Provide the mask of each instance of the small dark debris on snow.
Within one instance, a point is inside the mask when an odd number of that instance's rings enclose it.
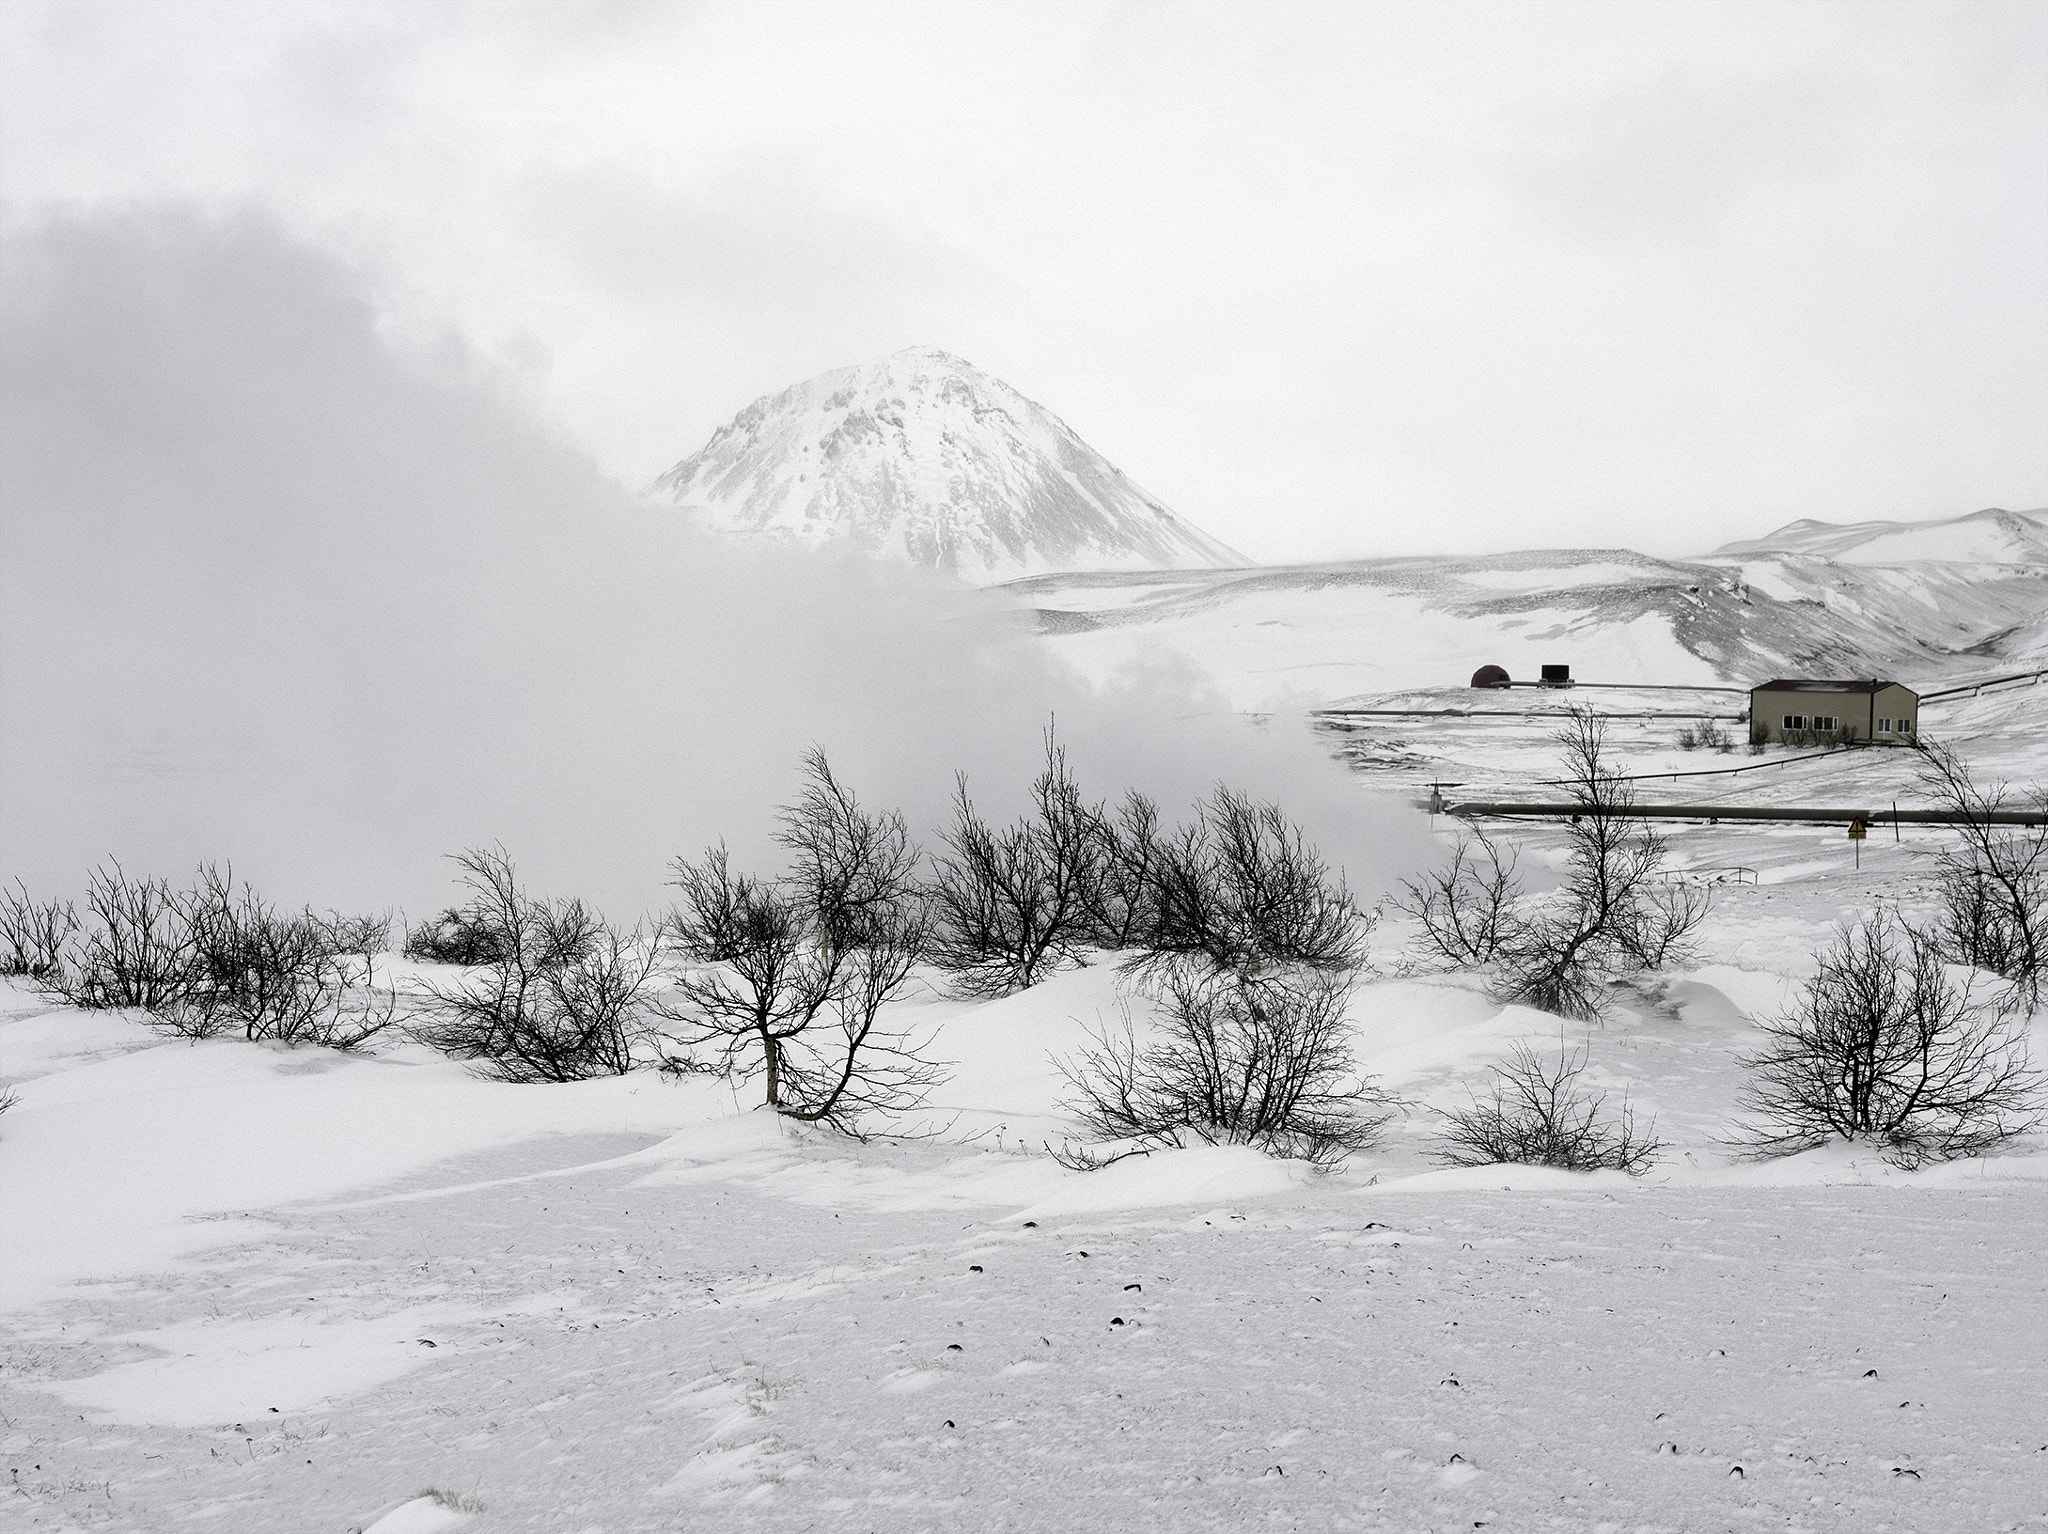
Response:
[[[417,1340],[419,1344],[427,1346],[431,1348],[436,1348],[437,1344],[429,1339],[422,1338]]]
[[[1124,1292],[1142,1292],[1142,1285],[1138,1283],[1129,1283],[1124,1286]]]
[[[1120,1327],[1126,1324],[1122,1317],[1114,1317],[1109,1324],[1113,1327]]]
[[[984,1271],[982,1265],[970,1265],[969,1271],[973,1273],[980,1273]]]
[[[1878,1377],[1878,1371],[1873,1368],[1865,1371],[1862,1377],[1867,1379]]]
[[[946,1350],[951,1351],[963,1351],[963,1345],[957,1344],[948,1344]]]
[[[1029,1229],[1037,1228],[1037,1221],[1027,1221],[1023,1222],[1022,1228]]]
[[[1729,1472],[1729,1476],[1735,1478],[1746,1478],[1743,1467],[1738,1464],[1731,1467]]]
[[[944,1423],[944,1427],[948,1429],[955,1429],[955,1422],[951,1419],[947,1419]]]
[[[1921,1479],[1920,1473],[1915,1469],[1903,1467],[1893,1467],[1892,1474],[1897,1477],[1907,1477],[1917,1480]]]

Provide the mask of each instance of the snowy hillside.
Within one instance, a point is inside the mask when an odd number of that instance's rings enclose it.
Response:
[[[1542,663],[1568,664],[1579,681],[1745,686],[1774,674],[1896,675],[1910,681],[2028,664],[2048,657],[2048,550],[2028,562],[1919,561],[1885,564],[1863,557],[1848,562],[1788,547],[1676,562],[1620,550],[1541,551],[1469,558],[1396,558],[1252,570],[1037,577],[1004,588],[1036,610],[1041,629],[1068,659],[1096,676],[1177,656],[1207,676],[1240,708],[1314,707],[1365,693],[1463,684],[1481,664],[1501,664],[1517,679],[1533,679]],[[1862,548],[1969,547],[1982,530],[1935,534],[1959,524],[1939,522],[1871,538]]]
[[[1050,412],[956,357],[931,348],[912,348],[868,364],[835,370],[755,402],[656,483],[655,492],[720,531],[795,543],[843,543],[977,581],[1045,571],[1085,569],[1169,569],[1243,564],[1242,558],[1171,512],[1106,461]]]
[[[1795,521],[1759,539],[1730,543],[1715,551],[1712,558],[1781,554],[1808,556],[1855,564],[1874,565],[1927,561],[2048,566],[2048,510],[2013,512],[1995,508],[1949,519],[1915,523],[1876,521],[1841,525],[1809,520]]]

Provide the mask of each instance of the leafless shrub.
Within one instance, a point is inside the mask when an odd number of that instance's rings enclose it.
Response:
[[[804,786],[796,802],[780,811],[777,841],[792,852],[791,884],[814,912],[817,933],[824,944],[835,949],[861,948],[893,931],[903,913],[919,901],[916,873],[921,856],[900,813],[868,813],[836,778],[823,751],[814,747],[802,759]]]
[[[932,914],[930,955],[964,994],[996,996],[1023,989],[1075,961],[1090,939],[1090,897],[1100,878],[1104,852],[1100,811],[1085,802],[1051,731],[1046,731],[1044,767],[1031,787],[1032,811],[1016,824],[998,829],[981,818],[969,798],[964,776],[957,785],[954,824],[941,836],[946,850],[937,860],[930,895]]]
[[[1571,721],[1556,737],[1564,752],[1567,771],[1563,784],[1578,810],[1568,825],[1569,869],[1562,887],[1546,905],[1511,919],[1497,949],[1499,969],[1495,998],[1528,1005],[1566,1017],[1592,1019],[1603,1011],[1610,982],[1628,972],[1675,962],[1688,951],[1688,938],[1708,911],[1705,891],[1673,891],[1654,882],[1667,854],[1664,840],[1646,824],[1623,813],[1634,803],[1633,788],[1606,755],[1603,722],[1588,711],[1574,709]]]
[[[711,1049],[714,1062],[692,1053],[666,1056],[680,1068],[763,1077],[766,1106],[787,1117],[861,1134],[873,1120],[915,1108],[943,1074],[919,1040],[884,1023],[884,1010],[900,993],[927,946],[926,909],[910,878],[916,861],[898,816],[869,812],[833,778],[821,753],[806,759],[807,791],[782,813],[782,840],[797,856],[791,876],[773,881],[735,872],[722,845],[695,862],[676,860],[673,882],[683,897],[664,925],[668,943],[687,966],[656,1005],[686,1050]]]
[[[181,896],[180,905],[189,936],[190,961],[182,987],[154,1009],[159,1026],[179,1037],[202,1038],[237,1032],[246,1040],[358,1049],[395,1024],[398,1010],[395,993],[374,990],[371,956],[347,953],[338,946],[338,927],[311,912],[281,913],[245,883],[237,889],[230,871],[204,864],[192,889]]]
[[[1425,945],[1444,961],[1458,967],[1492,962],[1522,918],[1522,899],[1516,853],[1476,831],[1458,841],[1450,865],[1405,882],[1392,904],[1420,921]]]
[[[1254,977],[1269,970],[1309,969],[1348,977],[1360,967],[1374,916],[1360,911],[1342,881],[1276,804],[1258,802],[1220,786],[1201,807],[1198,821],[1158,848],[1158,916],[1153,932],[1130,966],[1139,970],[1188,958],[1202,958],[1211,971]]]
[[[1793,1011],[1764,1025],[1765,1045],[1743,1061],[1748,1070],[1746,1144],[1758,1155],[1788,1154],[1839,1138],[1867,1140],[1888,1157],[1908,1165],[1983,1153],[2036,1123],[2041,1078],[2028,1067],[2024,1018],[1983,991],[1980,978],[1958,976],[1943,964],[1939,939],[1906,926],[1893,912],[1881,911],[1822,951],[1817,971]]]
[[[312,918],[321,926],[327,942],[333,952],[344,955],[358,955],[370,960],[388,951],[393,918],[389,912],[365,915],[347,915],[332,911]]]
[[[48,982],[60,975],[67,942],[79,926],[75,907],[69,902],[33,900],[18,878],[13,889],[0,887],[0,974]]]
[[[1699,731],[1695,725],[1687,723],[1676,732],[1675,743],[1681,750],[1690,751],[1697,749],[1702,745]]]
[[[470,966],[494,963],[506,956],[498,949],[495,931],[474,912],[449,907],[436,916],[408,928],[403,948],[404,957],[415,961]]]
[[[1616,1112],[1605,1113],[1606,1094],[1582,1083],[1589,1059],[1585,1046],[1570,1050],[1561,1041],[1557,1056],[1540,1055],[1526,1043],[1517,1045],[1507,1062],[1492,1067],[1494,1082],[1485,1098],[1474,1093],[1470,1107],[1447,1115],[1446,1147],[1438,1157],[1448,1165],[1469,1167],[1507,1163],[1556,1167],[1577,1171],[1617,1169],[1638,1176],[1653,1165],[1664,1145],[1654,1135],[1654,1122],[1640,1125],[1625,1093]]]
[[[1132,789],[1114,811],[1097,813],[1095,831],[1100,847],[1096,878],[1083,888],[1091,942],[1106,950],[1125,950],[1145,943],[1158,928],[1160,871],[1166,851],[1158,804],[1147,796]]]
[[[1182,1146],[1191,1141],[1252,1145],[1268,1153],[1328,1165],[1373,1142],[1385,1123],[1384,1096],[1356,1074],[1345,1021],[1349,976],[1305,967],[1248,975],[1183,961],[1154,971],[1163,1013],[1156,1034],[1142,1042],[1130,1014],[1061,1068],[1075,1095],[1068,1105],[1094,1137],[1144,1146]],[[1100,1165],[1101,1158],[1083,1150],[1069,1164]]]
[[[1663,970],[1692,957],[1691,937],[1711,909],[1711,894],[1705,886],[1688,883],[1645,883],[1637,890],[1634,902],[1623,910],[1617,921],[1617,940],[1632,968]]]
[[[460,976],[426,985],[432,1017],[416,1030],[422,1039],[458,1058],[477,1062],[481,1073],[510,1081],[565,1081],[626,1072],[644,1007],[641,988],[653,970],[654,944],[613,929],[579,900],[546,901],[524,891],[503,848],[469,850],[455,858],[472,897],[459,915],[479,936],[479,950],[493,955]]]
[[[2004,783],[1980,788],[1963,759],[1950,748],[1923,740],[1920,778],[1937,805],[1959,816],[1958,844],[1944,851],[1937,867],[1937,888],[1943,904],[1937,939],[1941,954],[1951,962],[1987,970],[2014,983],[2016,999],[2031,1008],[2040,1004],[2044,983],[2048,983],[2048,826],[2018,827],[1994,823],[1990,816],[2007,807],[2015,795]],[[2031,798],[2035,806],[2048,811],[2048,797],[2037,791]]]
[[[481,1068],[494,1079],[521,1083],[568,1082],[603,1075],[624,1075],[634,1067],[634,1047],[643,1034],[648,1007],[645,991],[656,961],[656,946],[638,931],[624,932],[601,924],[571,961],[548,966],[542,973],[533,1003],[505,1022],[494,1049]]]
[[[131,878],[116,860],[88,875],[83,935],[50,983],[66,1001],[84,1008],[137,1008],[156,1012],[182,997],[191,977],[194,954],[190,922],[179,894],[162,878]]]

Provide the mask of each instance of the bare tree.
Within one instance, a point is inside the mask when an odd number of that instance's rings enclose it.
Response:
[[[1992,815],[2008,807],[2014,795],[2005,783],[1980,788],[1962,757],[1949,747],[1923,740],[1920,778],[1938,806],[1958,816],[1958,844],[1944,851],[1937,868],[1937,885],[1943,907],[1939,939],[1941,951],[1952,962],[1987,970],[2015,983],[2015,998],[2030,1008],[2040,1004],[2044,982],[2048,982],[2048,826],[2018,827],[1994,823]],[[2048,811],[2048,797],[2037,791],[2030,797],[2034,806]]]
[[[472,898],[459,915],[477,935],[477,950],[490,956],[459,977],[426,982],[432,1016],[416,1030],[422,1039],[456,1057],[477,1062],[482,1073],[516,1081],[571,1080],[601,1074],[619,1074],[630,1068],[632,1039],[644,1004],[640,989],[653,970],[654,944],[610,927],[579,899],[545,900],[527,893],[503,847],[469,850],[455,857]]]
[[[1114,811],[1098,814],[1095,828],[1100,847],[1096,878],[1083,889],[1091,942],[1102,948],[1121,951],[1146,944],[1156,934],[1159,921],[1159,881],[1165,850],[1159,807],[1150,797],[1131,789]]]
[[[1212,969],[1202,962],[1180,962],[1154,971],[1162,1013],[1156,1028],[1144,1039],[1127,1009],[1118,1028],[1101,1033],[1078,1057],[1059,1064],[1074,1094],[1068,1105],[1092,1136],[1144,1148],[1200,1142],[1252,1145],[1271,1154],[1330,1164],[1374,1141],[1385,1123],[1384,1096],[1355,1070],[1345,1013],[1349,976],[1305,967],[1253,975]],[[1070,1165],[1102,1164],[1092,1152],[1070,1153]]]
[[[1495,959],[1521,918],[1521,890],[1517,854],[1476,831],[1459,839],[1450,864],[1403,883],[1402,894],[1391,903],[1420,922],[1425,943],[1443,960],[1456,967],[1483,964]]]
[[[1159,847],[1158,916],[1151,937],[1130,967],[1142,971],[1164,960],[1200,957],[1211,969],[1253,977],[1271,970],[1310,969],[1349,977],[1360,967],[1373,917],[1360,911],[1342,880],[1276,804],[1258,802],[1220,785],[1200,808],[1199,820]]]
[[[913,1109],[944,1074],[919,1039],[885,1022],[885,1010],[901,993],[927,946],[927,911],[913,877],[919,859],[898,815],[869,813],[832,775],[821,751],[805,757],[806,787],[796,803],[782,810],[780,840],[795,856],[787,878],[767,879],[733,872],[725,847],[713,847],[697,862],[677,859],[672,882],[683,897],[664,925],[669,946],[686,964],[658,1005],[661,1017],[680,1028],[683,1045],[713,1049],[725,1074],[762,1076],[766,1106],[793,1120],[824,1123],[858,1136],[875,1118]]]
[[[765,1082],[765,1105],[780,1111],[784,1106],[785,1058],[790,1042],[809,1031],[843,984],[840,963],[826,950],[818,930],[818,908],[800,894],[752,876],[732,873],[727,851],[721,843],[696,863],[677,858],[672,881],[683,897],[668,919],[667,935],[678,954],[695,967],[675,978],[675,999],[661,1002],[662,1016],[693,1029],[693,1043],[714,1043],[736,1073],[747,1073],[746,1054],[754,1053]]]
[[[0,888],[0,974],[46,982],[60,977],[67,942],[80,926],[75,908],[70,902],[32,900],[25,885],[17,878],[14,889]]]
[[[2041,1080],[2028,1066],[2024,1019],[1983,992],[1980,978],[1952,973],[1943,962],[1938,939],[1907,926],[1892,912],[1882,910],[1820,953],[1818,967],[1795,1010],[1764,1025],[1765,1045],[1743,1062],[1748,1069],[1746,1142],[1755,1154],[1774,1155],[1810,1148],[1837,1137],[1868,1140],[1889,1157],[1910,1164],[1982,1153],[2036,1123]]]
[[[946,851],[938,858],[930,893],[933,915],[931,958],[954,976],[956,986],[967,995],[1002,995],[1025,988],[1074,962],[1091,937],[1090,911],[1103,864],[1102,812],[1082,799],[1063,752],[1049,727],[1045,735],[1045,765],[1031,787],[1032,810],[1024,819],[1004,829],[989,825],[972,806],[964,776],[957,782],[954,824],[942,836]]]
[[[1660,889],[1653,880],[1667,858],[1664,840],[1645,823],[1623,813],[1634,804],[1633,788],[1606,753],[1603,722],[1588,710],[1574,710],[1569,724],[1557,735],[1567,770],[1562,783],[1577,809],[1568,826],[1568,874],[1559,893],[1545,906],[1511,923],[1497,950],[1500,967],[1495,996],[1567,1017],[1592,1019],[1604,1009],[1607,982],[1621,974],[1672,962],[1687,950],[1688,938],[1708,911],[1705,891]]]
[[[1664,1146],[1654,1135],[1654,1123],[1639,1125],[1625,1092],[1616,1112],[1605,1113],[1606,1094],[1582,1083],[1588,1062],[1587,1048],[1569,1049],[1561,1042],[1556,1058],[1540,1055],[1526,1043],[1517,1044],[1508,1061],[1492,1067],[1494,1082],[1485,1098],[1474,1093],[1469,1108],[1447,1114],[1446,1147],[1438,1156],[1446,1164],[1466,1167],[1499,1164],[1543,1165],[1578,1171],[1612,1169],[1638,1175],[1651,1167]]]
[[[820,940],[833,949],[859,948],[899,927],[902,914],[919,899],[916,875],[920,857],[901,814],[869,812],[834,775],[824,752],[815,746],[802,757],[804,786],[796,802],[780,811],[777,841],[792,852],[791,883],[813,910]]]

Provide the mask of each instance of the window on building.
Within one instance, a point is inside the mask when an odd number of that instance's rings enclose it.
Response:
[[[1893,722],[1891,718],[1885,717],[1878,717],[1875,722],[1875,732],[1881,734],[1891,734],[1893,730]]]
[[[1821,732],[1831,732],[1840,729],[1840,719],[1835,716],[1816,716],[1813,721],[1812,728]]]
[[[1810,722],[1807,716],[1792,714],[1782,716],[1782,728],[1789,731],[1804,730],[1810,727]]]

